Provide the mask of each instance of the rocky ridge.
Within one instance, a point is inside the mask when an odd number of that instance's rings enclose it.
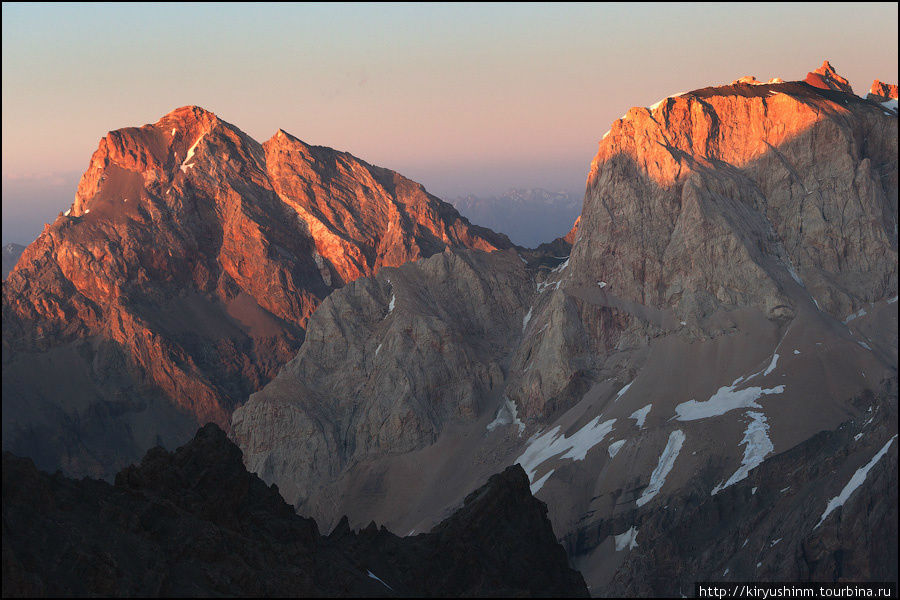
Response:
[[[875,100],[879,102],[885,102],[891,100],[898,100],[898,86],[896,85],[884,83],[876,79],[874,80],[867,98]]]
[[[526,474],[514,466],[495,476],[468,498],[461,509],[431,532],[401,539],[373,523],[362,531],[352,532],[344,522],[327,537],[320,536],[316,522],[299,516],[281,499],[275,486],[267,486],[243,467],[240,451],[215,424],[200,429],[192,441],[171,454],[157,446],[138,464],[119,472],[114,485],[89,479],[79,481],[39,472],[30,460],[3,453],[3,596],[77,595],[148,596],[383,596],[420,597],[499,596],[582,597],[588,595],[581,575],[569,568],[565,552],[556,540],[546,516],[546,505],[530,496]]]
[[[459,246],[489,251],[511,246],[506,237],[473,225],[418,184],[390,170],[371,165],[347,153],[307,144],[281,130],[262,145],[209,111],[189,106],[173,111],[152,125],[113,131],[103,138],[80,182],[72,208],[59,215],[27,249],[3,286],[3,448],[34,457],[40,466],[77,474],[108,475],[159,442],[171,447],[185,439],[198,423],[212,421],[229,428],[232,409],[265,384],[297,352],[310,314],[330,292],[359,277]]]

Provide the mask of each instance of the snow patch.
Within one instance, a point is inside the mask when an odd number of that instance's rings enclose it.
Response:
[[[389,590],[394,591],[393,588],[386,583],[370,571],[367,570],[367,574],[369,578],[376,580],[389,589]]]
[[[794,355],[798,355],[802,353],[797,349],[794,349],[793,352]]]
[[[635,381],[632,381],[621,388],[618,392],[613,402],[617,402],[628,390],[634,382]]]
[[[539,491],[554,472],[556,469],[552,469],[546,473],[546,474],[536,481],[530,485],[530,490],[533,496]]]
[[[772,547],[780,542],[784,538],[779,538],[770,543],[770,547]]]
[[[636,428],[642,429],[647,416],[651,409],[652,403],[640,409],[631,414],[629,418],[636,420]]]
[[[597,284],[601,289],[606,287],[607,285],[607,283],[603,281],[598,281]]]
[[[92,211],[90,209],[86,209],[84,212],[84,214],[88,214]]]
[[[528,446],[515,462],[521,465],[528,475],[532,482],[536,471],[544,462],[556,457],[560,459],[583,460],[588,452],[595,446],[603,441],[604,437],[611,432],[616,419],[611,419],[601,423],[599,416],[589,422],[583,427],[568,437],[561,434],[559,425],[544,434],[537,434],[528,441]]]
[[[746,478],[750,470],[761,464],[766,456],[774,451],[774,446],[768,436],[769,425],[763,412],[747,412],[750,419],[741,442],[745,447],[741,466],[728,480],[715,486],[710,495],[715,495],[720,491]]]
[[[880,103],[883,107],[898,113],[898,99],[891,99],[887,101]]]
[[[625,443],[626,440],[618,440],[618,441],[611,443],[609,447],[608,446],[608,451],[610,458],[614,458],[618,452]]]
[[[389,314],[394,310],[395,306],[395,302],[396,298],[395,299],[395,294],[392,294],[391,300],[389,302],[388,310],[388,314]]]
[[[630,529],[621,534],[614,536],[615,542],[615,547],[617,552],[626,549],[626,548],[630,550],[638,546],[636,539],[639,530],[632,526]]]
[[[524,317],[523,319],[522,332],[524,333],[529,322],[532,316],[532,313],[533,307],[530,307],[527,313]]]
[[[887,452],[893,442],[897,437],[896,433],[866,465],[857,470],[838,495],[829,501],[819,521],[814,529],[818,528],[832,512],[843,505],[857,488],[864,482],[868,472]]]
[[[774,353],[771,361],[769,365],[766,369],[763,374],[764,377],[767,376],[776,368],[779,357],[779,353]]]
[[[789,273],[796,283],[805,288],[805,285],[799,276],[791,263],[786,263],[786,267]]]
[[[516,425],[519,429],[519,435],[521,435],[525,428],[525,424],[517,417],[517,405],[511,400],[505,397],[505,402],[501,406],[494,420],[486,426],[488,431],[492,431],[497,427],[505,425]]]
[[[561,272],[566,269],[569,264],[569,257],[565,257],[566,260],[550,271],[553,272]]]
[[[858,311],[848,316],[842,323],[847,324],[851,321],[855,319],[866,315],[866,309],[862,308]]]
[[[71,211],[71,207],[70,209],[67,209],[64,213],[63,212],[64,216],[69,216]]]
[[[199,137],[189,149],[187,155],[185,159],[182,163],[180,168],[183,173],[186,173],[189,168],[193,168],[194,164],[187,164],[189,160],[193,158],[195,150],[199,143],[204,138],[206,134],[204,133]]]
[[[895,296],[887,300],[887,304],[892,304],[897,302],[898,300],[898,296]]]
[[[667,476],[673,467],[676,459],[681,449],[685,439],[683,432],[679,430],[675,430],[670,434],[667,444],[660,457],[657,466],[651,474],[650,482],[636,502],[637,506],[640,507],[644,505],[654,498],[659,492],[664,484]]]
[[[171,135],[174,136],[176,134],[177,130],[176,128],[173,128],[171,132]]]
[[[375,354],[376,358],[379,352],[382,347],[382,344],[379,344],[375,351]]]
[[[867,344],[866,343],[861,341],[857,341],[858,344],[862,347],[870,351],[872,351],[872,348]]]
[[[780,385],[773,388],[764,389],[757,386],[738,390],[734,389],[744,379],[740,377],[729,386],[722,387],[707,401],[699,402],[693,399],[676,406],[675,410],[677,419],[681,421],[690,421],[722,415],[732,410],[743,408],[763,408],[755,401],[764,395],[784,393],[785,385]],[[777,359],[777,354],[770,367],[774,369],[774,364]]]

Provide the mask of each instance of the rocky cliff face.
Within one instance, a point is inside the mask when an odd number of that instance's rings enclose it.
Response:
[[[171,447],[201,423],[212,421],[228,428],[232,409],[272,378],[299,348],[309,316],[329,292],[359,277],[459,246],[490,250],[511,246],[506,238],[470,224],[451,207],[401,175],[328,148],[310,146],[282,131],[262,145],[216,115],[197,107],[183,107],[165,116],[155,124],[113,131],[102,139],[79,185],[74,202],[27,249],[3,288],[3,447],[35,458],[40,466],[79,474],[108,475],[159,441]]]
[[[603,594],[641,590],[647,569],[628,562],[631,552],[697,526],[721,505],[719,494],[736,494],[767,462],[793,450],[811,482],[801,501],[823,509],[860,467],[897,432],[895,420],[876,430],[858,399],[877,396],[885,406],[895,405],[897,369],[897,116],[881,104],[849,94],[849,85],[827,65],[816,72],[822,83],[743,81],[666,98],[652,108],[632,107],[600,141],[569,255],[496,253],[480,259],[453,250],[336,291],[310,321],[310,329],[340,334],[310,336],[289,368],[233,415],[234,434],[251,469],[280,487],[288,501],[329,524],[347,512],[359,525],[374,517],[399,530],[427,528],[448,514],[475,485],[474,475],[519,462],[529,476],[532,491],[548,502],[551,520],[595,592]],[[891,576],[848,532],[824,540],[808,512],[798,517],[790,551],[818,544],[814,562],[852,555],[860,580]],[[722,547],[708,530],[691,546],[711,574],[715,551],[732,557],[758,513],[741,508],[721,531]],[[772,561],[766,579],[851,577],[816,565]],[[821,443],[820,432],[836,432],[849,420],[872,444],[847,453]],[[759,471],[759,493],[774,503],[784,477]],[[873,522],[853,515],[858,530],[897,519],[888,509]],[[677,594],[675,578],[649,583],[654,593]],[[677,574],[698,566],[670,547]],[[667,508],[706,506],[677,520]],[[336,375],[324,367],[348,357],[351,367]],[[819,458],[834,466],[837,477],[813,466]],[[654,527],[642,529],[652,513]]]
[[[546,506],[529,493],[527,476],[516,466],[494,476],[468,498],[461,509],[431,532],[403,539],[373,525],[359,533],[350,531],[345,522],[328,537],[321,537],[314,521],[296,515],[276,490],[243,469],[240,451],[215,424],[201,428],[193,440],[173,453],[154,447],[139,465],[130,466],[117,475],[115,485],[88,479],[78,481],[37,471],[31,461],[3,453],[3,596],[85,595],[140,596],[410,596],[414,597],[507,596],[588,596],[582,577],[571,569],[546,516]]]

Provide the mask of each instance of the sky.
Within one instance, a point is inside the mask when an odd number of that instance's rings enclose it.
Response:
[[[647,106],[668,95],[753,75],[759,78],[801,79],[826,59],[864,95],[874,78],[896,83],[898,69],[897,4],[404,4],[400,5],[310,4],[306,5],[186,4],[34,4],[2,3],[2,242],[28,243],[72,201],[78,180],[106,131],[153,122],[177,107],[195,103],[263,142],[281,128],[307,142],[336,148],[409,176],[440,197],[498,194],[509,188],[536,187],[581,193],[599,138],[630,106]]]

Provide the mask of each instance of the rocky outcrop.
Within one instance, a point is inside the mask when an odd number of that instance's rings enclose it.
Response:
[[[881,102],[885,102],[891,100],[898,100],[898,86],[894,84],[890,84],[884,83],[876,79],[874,80],[867,98]]]
[[[511,246],[505,237],[470,224],[451,207],[401,175],[328,148],[309,146],[281,130],[262,146],[234,126],[198,107],[179,108],[151,125],[114,131],[103,138],[79,184],[74,203],[27,248],[3,289],[3,448],[35,457],[41,467],[78,474],[109,475],[156,443],[177,444],[197,423],[212,421],[228,428],[232,410],[263,385],[297,352],[310,314],[331,291],[359,277],[458,246],[489,250]],[[68,394],[77,380],[77,401]]]
[[[10,271],[14,268],[17,263],[20,256],[25,249],[25,246],[13,243],[11,243],[4,246],[2,250],[2,278],[5,280]]]
[[[814,71],[808,73],[804,82],[814,87],[829,90],[833,90],[853,94],[852,88],[848,80],[838,74],[827,59],[823,65]]]
[[[328,486],[347,466],[384,453],[408,452],[433,444],[448,424],[477,420],[499,397],[504,377],[504,357],[512,351],[526,317],[523,307],[534,290],[533,276],[514,250],[489,254],[475,251],[448,252],[397,268],[383,269],[376,277],[360,279],[327,298],[309,321],[306,340],[300,351],[267,386],[234,412],[232,423],[234,437],[244,451],[247,467],[267,481],[277,481],[283,496],[302,511],[330,524],[337,515],[332,497],[343,495]]]
[[[565,552],[556,540],[546,516],[546,505],[530,496],[527,475],[518,467],[507,469],[471,495],[452,517],[428,533],[402,539],[375,525],[357,533],[343,527],[322,538],[314,521],[299,516],[281,499],[275,486],[268,486],[244,469],[240,452],[213,423],[202,428],[191,442],[172,453],[154,447],[141,462],[118,473],[115,485],[88,479],[78,481],[37,471],[31,461],[3,453],[3,596],[80,596],[84,595],[139,596],[410,596],[414,597],[507,596],[588,596],[582,577],[568,566]]]

